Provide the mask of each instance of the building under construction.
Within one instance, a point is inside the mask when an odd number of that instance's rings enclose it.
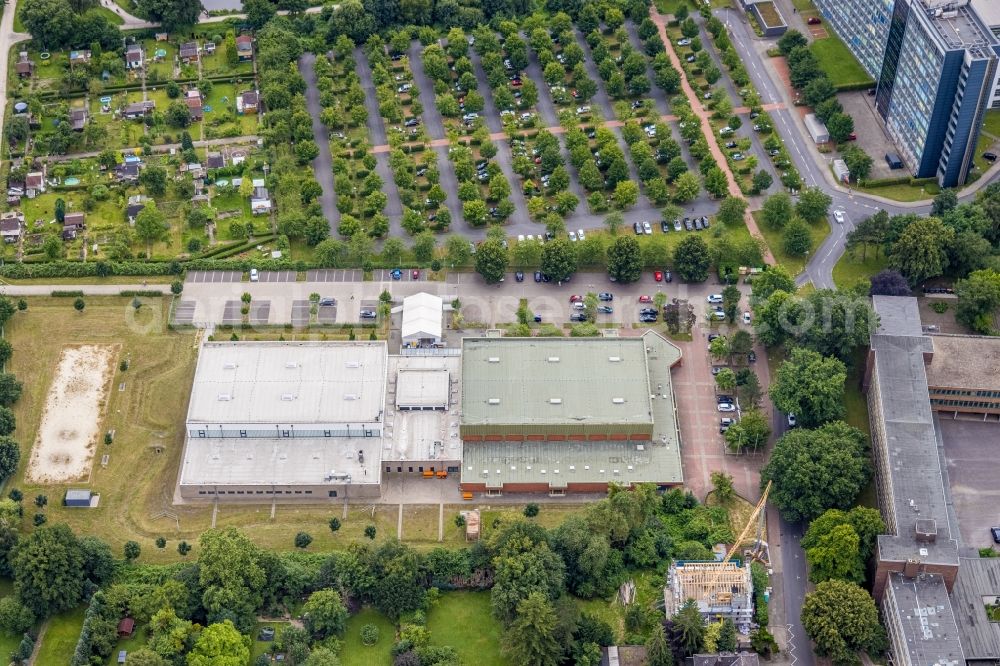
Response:
[[[748,632],[753,616],[753,589],[749,562],[742,564],[732,561],[710,562],[701,561],[691,562],[677,561],[669,569],[669,584],[665,591],[665,604],[667,617],[674,615],[689,598],[695,601],[703,617],[711,622],[729,618],[741,632]]]

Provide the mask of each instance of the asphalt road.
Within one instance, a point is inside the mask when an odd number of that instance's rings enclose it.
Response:
[[[311,117],[313,136],[319,152],[312,163],[314,174],[323,191],[319,199],[324,216],[328,221],[331,236],[336,236],[340,216],[337,207],[328,130],[321,121],[320,116],[322,110],[314,67],[316,55],[312,53],[306,53],[299,59],[298,68],[306,83],[305,97],[307,109]]]
[[[355,47],[353,54],[360,83],[365,94],[364,101],[367,114],[366,124],[370,139],[374,145],[384,145],[388,143],[384,122],[380,114],[371,69],[364,48]],[[388,196],[387,205],[383,211],[390,221],[389,236],[401,238],[406,236],[401,224],[402,206],[397,186],[394,180],[389,160],[389,152],[379,152],[374,154],[376,159],[376,171],[383,181],[382,191]]]
[[[423,48],[419,41],[413,40],[408,53],[410,67],[423,109],[422,119],[427,133],[431,140],[446,139],[443,119],[436,106],[433,81],[424,71],[421,55]],[[449,156],[447,146],[436,146],[431,149],[437,154],[438,170],[440,175],[439,183],[446,195],[446,204],[451,216],[451,229],[465,233],[473,228],[463,222],[462,206],[457,197],[459,183]]]

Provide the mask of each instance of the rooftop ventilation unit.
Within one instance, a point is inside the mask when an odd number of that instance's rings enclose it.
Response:
[[[499,405],[500,403],[500,399],[498,398],[489,398],[487,402],[491,405]]]
[[[288,369],[294,369],[298,367],[298,363],[295,361],[288,361],[284,366]]]
[[[556,356],[551,356],[547,358],[547,361],[551,363],[558,363],[560,360],[560,358]]]
[[[609,362],[614,362],[612,363],[621,362],[621,357],[617,356],[609,356],[608,358]]]
[[[560,398],[550,398],[549,401],[550,404],[557,405],[562,404],[562,399]]]
[[[223,393],[225,394],[219,394],[218,396],[218,400],[221,401],[230,401],[232,400],[232,396],[231,394],[227,394]]]
[[[224,364],[224,369],[228,370],[232,370],[237,368],[237,364],[233,362],[228,362]]]
[[[345,361],[345,366],[349,368],[358,368],[362,367],[360,361],[354,360],[350,361]]]
[[[498,363],[500,362],[500,358],[498,357],[490,357],[487,359],[489,363]]]
[[[345,400],[351,401],[359,399],[357,395],[352,393],[347,393],[349,394],[344,394],[344,400]]]
[[[612,398],[613,405],[614,404],[623,404],[625,403],[625,399],[620,397],[614,397],[616,398]]]
[[[290,393],[285,393],[281,395],[281,400],[284,401],[292,401],[296,399],[298,397],[294,394]]]

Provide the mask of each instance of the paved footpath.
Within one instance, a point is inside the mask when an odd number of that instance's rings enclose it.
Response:
[[[743,194],[739,189],[735,178],[720,148],[712,131],[712,127],[709,121],[710,115],[701,103],[684,74],[684,70],[669,38],[666,33],[666,17],[658,12],[655,7],[650,7],[650,16],[657,28],[662,42],[674,68],[681,73],[681,85],[693,111],[700,119],[700,127],[707,141],[711,153],[717,164],[726,175],[729,195],[734,197],[743,198]],[[763,241],[764,239],[752,216],[748,207],[745,214],[745,220],[750,233]],[[775,260],[765,240],[764,245],[765,250],[764,257],[768,264],[776,264]]]

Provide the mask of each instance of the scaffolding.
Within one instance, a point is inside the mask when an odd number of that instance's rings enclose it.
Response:
[[[753,593],[750,566],[732,561],[717,562],[677,562],[671,567],[669,576],[670,584],[665,595],[665,604],[668,615],[675,614],[689,598],[696,603],[702,615],[710,620],[729,619],[740,628],[748,627],[753,617]]]

